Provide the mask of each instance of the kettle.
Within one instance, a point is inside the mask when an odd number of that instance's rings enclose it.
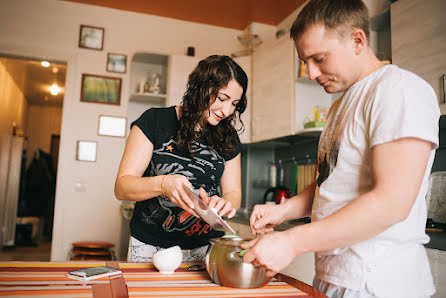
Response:
[[[280,204],[284,202],[286,199],[291,197],[291,195],[289,189],[285,187],[281,186],[276,186],[278,187],[271,187],[267,189],[264,195],[264,203],[271,202],[275,202],[276,204]],[[268,197],[272,192],[272,198],[268,198]]]

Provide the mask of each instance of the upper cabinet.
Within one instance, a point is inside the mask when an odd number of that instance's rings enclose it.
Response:
[[[251,134],[251,141],[256,142],[288,135],[293,134],[294,130],[294,84],[295,80],[294,75],[295,72],[294,67],[295,52],[293,42],[284,36],[283,37],[266,42],[257,48],[253,55],[252,76],[252,100],[251,117],[252,121]]]
[[[166,98],[166,90],[168,62],[168,56],[164,55],[148,53],[135,53],[131,61],[130,78],[130,96],[129,101],[133,102],[152,103],[164,105]]]
[[[445,86],[443,83],[443,76],[446,72],[446,19],[445,15],[446,9],[446,0],[431,0],[427,1],[419,0],[406,0],[396,2],[391,5],[392,57],[393,63],[400,67],[415,73],[421,77],[433,87],[439,101],[442,114],[446,114],[446,97]]]
[[[370,45],[378,59],[382,61],[386,64],[392,62],[391,34],[390,13],[390,9],[388,9],[370,19],[370,25],[371,30],[370,39]]]
[[[170,58],[168,77],[169,78],[167,86],[167,98],[166,105],[167,107],[175,105],[176,106],[180,105],[184,94],[185,93],[189,75],[194,69],[198,65],[199,59],[195,57],[190,56],[178,55],[171,55]]]
[[[309,131],[313,134],[322,131],[321,127],[305,129],[304,124],[308,122],[315,122],[315,112],[327,111],[332,102],[339,94],[327,94],[324,89],[315,82],[308,79],[308,75],[304,74],[299,67],[299,60],[292,40],[285,35],[260,46],[253,55],[252,76],[252,92],[253,96],[251,114],[252,132],[251,141],[256,142],[284,137],[296,134],[304,134]]]
[[[244,70],[247,75],[248,79],[248,87],[246,93],[247,101],[247,105],[246,110],[242,113],[241,118],[243,125],[244,129],[239,132],[239,135],[241,143],[251,143],[251,108],[253,104],[252,95],[251,91],[253,84],[251,80],[252,76],[251,75],[252,68],[251,67],[251,56],[240,57],[234,58],[234,61]],[[242,126],[238,121],[236,127],[238,129]]]

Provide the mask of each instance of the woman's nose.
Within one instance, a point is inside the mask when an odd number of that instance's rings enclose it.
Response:
[[[226,101],[223,105],[222,110],[223,113],[225,117],[226,117],[230,116],[232,112],[234,107],[230,101]]]

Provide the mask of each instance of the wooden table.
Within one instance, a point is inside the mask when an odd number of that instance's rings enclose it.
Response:
[[[238,297],[242,298],[259,297],[326,297],[325,295],[304,283],[289,277],[280,274],[268,284],[262,288],[248,289],[243,289],[224,287],[214,284],[210,279],[206,271],[188,271],[186,268],[194,264],[183,264],[172,274],[166,275],[160,274],[152,264],[142,263],[110,262],[71,262],[0,262],[0,297],[55,297],[59,298],[72,297],[110,298],[145,297]],[[84,284],[82,282],[70,279],[64,276],[68,271],[104,265],[119,267],[123,271],[122,275],[94,280]]]

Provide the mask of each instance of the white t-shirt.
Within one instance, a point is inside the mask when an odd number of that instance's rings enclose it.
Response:
[[[326,125],[320,139],[318,156],[319,164],[318,186],[316,190],[312,213],[312,220],[317,221],[333,213],[361,195],[371,190],[373,185],[371,173],[371,150],[373,146],[406,137],[415,137],[432,143],[432,150],[419,193],[408,217],[374,237],[351,246],[316,253],[316,274],[319,279],[342,287],[359,290],[365,287],[377,297],[417,297],[434,294],[435,290],[429,265],[424,246],[430,239],[425,233],[426,213],[425,197],[428,185],[428,180],[438,142],[438,129],[439,109],[436,96],[431,86],[414,74],[392,65],[387,65],[372,73],[346,90],[343,97],[334,102],[330,109]]]

